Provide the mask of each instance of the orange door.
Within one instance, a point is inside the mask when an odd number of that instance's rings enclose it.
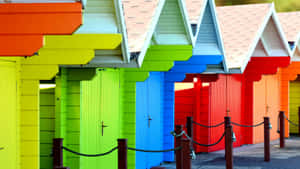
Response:
[[[253,91],[254,92],[253,99],[253,107],[253,124],[257,124],[261,122],[262,122],[264,117],[270,117],[270,121],[273,127],[271,130],[271,140],[277,139],[278,138],[277,129],[277,121],[278,115],[280,108],[280,96],[279,79],[279,75],[277,74],[275,75],[263,75],[261,80],[257,82],[254,82]],[[263,126],[258,126],[260,127],[253,128],[253,143],[260,143],[264,141],[264,130]]]

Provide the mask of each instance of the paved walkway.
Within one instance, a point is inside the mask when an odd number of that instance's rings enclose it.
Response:
[[[271,144],[271,162],[264,162],[264,153],[263,144],[247,145],[234,149],[234,169],[300,169],[300,137],[291,137],[290,139],[286,139],[286,148],[282,149],[279,149],[279,141],[273,141]],[[201,154],[197,155],[197,159],[192,161],[192,169],[225,169],[224,151],[215,152],[206,154]],[[170,164],[162,164],[167,169],[175,169],[175,162]]]

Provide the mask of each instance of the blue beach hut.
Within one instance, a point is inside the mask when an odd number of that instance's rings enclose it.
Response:
[[[167,72],[150,72],[149,78],[145,81],[136,83],[136,142],[138,146],[153,148],[161,147],[163,149],[169,149],[174,147],[174,138],[170,133],[174,128],[174,83],[183,81],[186,74],[193,73],[213,72],[214,73],[223,73],[226,68],[225,64],[223,61],[223,43],[221,38],[215,10],[215,5],[213,0],[186,0],[186,5],[194,37],[193,42],[194,44],[193,55],[188,61],[175,61],[173,67]],[[168,153],[155,154],[151,154],[147,157],[142,155],[136,155],[136,163],[142,159],[152,161],[157,165],[163,161],[174,161],[174,152],[166,152]],[[146,147],[142,145],[147,143],[152,143]],[[151,146],[152,144],[156,146]]]

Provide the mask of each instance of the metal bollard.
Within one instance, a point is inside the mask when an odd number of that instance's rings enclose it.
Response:
[[[285,121],[284,116],[284,111],[280,111],[280,116],[279,114],[280,120],[280,125],[279,123],[280,127],[280,148],[284,148],[285,146],[285,137],[284,139],[285,135],[285,130],[284,132],[285,128],[285,123],[284,125]]]
[[[187,117],[186,127],[187,129],[187,135],[191,138],[193,138],[193,124],[192,120],[193,122],[193,117]]]
[[[183,164],[182,149],[181,149],[177,151],[176,152],[176,169],[183,169]],[[176,135],[177,135],[181,134],[183,129],[183,125],[176,125],[175,127],[175,131]],[[176,136],[176,142],[175,147],[179,147],[182,146],[181,140],[182,142],[182,136],[178,136],[177,138]]]
[[[298,134],[300,137],[300,106],[298,109]]]
[[[269,117],[264,117],[264,161],[269,162],[270,160],[270,126]]]
[[[190,148],[191,144],[190,140],[186,139],[183,139],[181,143],[182,147],[182,152],[183,162],[182,160],[183,164],[183,169],[191,169],[191,153]]]
[[[118,139],[118,169],[127,169],[127,139]]]
[[[227,117],[224,118],[225,122],[225,153],[226,165],[226,169],[233,169],[233,141],[232,139],[233,135],[233,131],[232,126],[230,122],[230,117],[225,116]]]

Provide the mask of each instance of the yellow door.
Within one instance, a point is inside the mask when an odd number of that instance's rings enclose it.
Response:
[[[0,147],[1,147],[0,154],[0,160],[1,168],[10,169],[17,169],[17,132],[18,134],[17,127],[17,120],[18,122],[17,113],[17,91],[16,70],[15,63],[5,62],[0,62],[0,102]]]

